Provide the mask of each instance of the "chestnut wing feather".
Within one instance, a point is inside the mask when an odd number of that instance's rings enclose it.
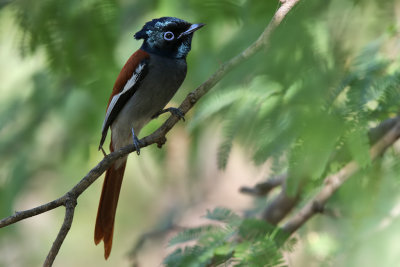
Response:
[[[99,147],[100,150],[104,143],[105,139],[107,135],[108,129],[123,108],[127,102],[134,94],[140,86],[141,82],[146,75],[148,70],[148,63],[149,55],[142,50],[140,50],[132,55],[121,71],[114,86],[113,91],[110,97],[107,109],[105,118],[103,122],[102,129],[102,135]]]

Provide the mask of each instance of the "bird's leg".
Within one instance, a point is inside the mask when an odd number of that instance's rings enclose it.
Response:
[[[101,150],[105,158],[107,155],[102,146],[98,148],[100,149],[98,150]]]
[[[135,136],[134,130],[135,129],[131,128],[133,140],[133,143],[136,149],[137,155],[140,155],[140,144],[139,140],[136,135]]]
[[[169,112],[173,115],[179,119],[183,119],[181,120],[185,121],[184,114],[179,108],[169,107],[169,108],[159,111],[154,115],[153,114],[152,119],[156,118],[160,115],[164,113]]]

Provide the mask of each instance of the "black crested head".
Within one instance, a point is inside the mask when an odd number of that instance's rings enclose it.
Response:
[[[194,32],[204,26],[204,24],[192,24],[183,20],[173,17],[160,17],[162,18],[154,19],[146,23],[141,30],[134,35],[135,39],[144,39],[142,49],[148,52],[167,57],[174,58],[185,58],[191,49],[191,42]]]

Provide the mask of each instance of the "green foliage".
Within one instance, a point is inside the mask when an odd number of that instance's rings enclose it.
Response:
[[[207,226],[203,226],[195,228],[190,228],[181,232],[180,233],[170,240],[169,244],[171,245],[175,245],[181,243],[187,242],[188,241],[200,239],[198,238],[206,233],[209,233],[213,231],[213,230],[218,231],[216,230],[220,229],[212,225],[205,225]]]
[[[180,233],[170,241],[170,245],[174,245],[187,241],[196,241],[195,245],[178,248],[167,257],[163,262],[168,266],[214,266],[232,263],[236,266],[284,266],[283,262],[282,251],[278,247],[279,239],[276,228],[263,221],[254,219],[243,219],[232,211],[228,209],[219,207],[207,212],[205,217],[223,224],[214,224],[185,230]]]
[[[4,191],[8,191],[6,201],[1,201],[0,215],[10,214],[14,200],[31,177],[44,169],[57,169],[65,166],[65,161],[78,154],[87,156],[88,145],[98,131],[104,109],[97,103],[105,103],[107,96],[106,90],[98,89],[112,86],[111,78],[117,69],[113,54],[116,42],[117,11],[115,2],[110,0],[94,1],[70,1],[66,2],[54,1],[43,1],[36,3],[22,0],[11,3],[1,15],[12,14],[19,31],[14,40],[22,56],[27,58],[31,55],[35,55],[34,70],[30,82],[21,82],[13,85],[12,93],[3,93],[2,105],[4,104],[0,114],[1,127],[3,131],[0,143],[0,151],[2,162],[12,162],[3,166],[11,175],[5,179],[5,186],[0,186],[0,195],[5,196]],[[51,147],[52,155],[43,156],[46,149]],[[14,164],[14,159],[19,162],[24,158],[25,164]],[[21,64],[20,68],[22,73],[26,68]],[[59,125],[50,126],[55,120]],[[80,169],[77,165],[72,169]],[[11,153],[14,157],[8,157]],[[9,188],[15,188],[10,192]]]
[[[381,161],[371,162],[369,150],[377,140],[370,135],[369,130],[380,122],[398,114],[400,99],[398,52],[394,52],[393,44],[399,42],[393,34],[394,15],[391,9],[396,4],[392,3],[383,6],[374,1],[328,1],[323,4],[316,1],[301,2],[274,34],[267,52],[261,53],[238,68],[219,86],[218,90],[201,100],[191,123],[191,130],[195,131],[213,119],[220,122],[221,138],[218,154],[218,166],[222,169],[226,168],[233,145],[240,144],[257,165],[273,159],[273,174],[288,173],[287,193],[294,195],[302,188],[301,195],[305,202],[313,191],[318,190],[324,177],[336,172],[352,159],[361,166],[362,171],[353,178],[330,203],[343,212],[345,217],[351,217],[350,222],[343,222],[335,228],[336,238],[321,238],[321,248],[327,246],[324,255],[327,259],[337,251],[338,244],[346,243],[349,234],[359,241],[340,250],[339,255],[348,255],[347,264],[356,266],[348,252],[349,247],[356,252],[358,246],[369,247],[361,240],[381,226],[378,218],[373,224],[370,218],[377,218],[378,209],[383,206],[388,208],[380,214],[384,216],[396,201],[396,194],[384,193],[392,191],[385,187],[390,184],[398,188],[398,175],[392,176],[385,172],[392,172],[394,167],[387,165],[383,166]],[[244,239],[238,244],[234,241],[224,245],[225,256],[232,254],[232,259],[237,257],[243,259],[237,266],[269,266],[266,258],[273,259],[277,256],[274,265],[280,264],[280,255],[266,256],[268,252],[276,250],[275,244],[265,241],[259,244],[256,240],[258,225],[262,221],[248,221],[239,227],[238,234]],[[398,152],[386,154],[384,161],[398,162]],[[364,229],[355,234],[350,234],[354,226],[363,225]],[[267,241],[273,231],[265,229]],[[330,233],[332,226],[328,224],[324,229]],[[374,13],[380,20],[371,19]],[[339,259],[335,265],[344,265]],[[262,204],[260,210],[266,206],[262,199]],[[346,234],[340,233],[344,227]],[[250,236],[248,242],[244,236]]]
[[[311,22],[320,18],[305,15],[320,9],[320,15],[336,12],[336,4],[331,4],[332,10],[311,3],[302,3],[275,35],[268,53],[259,57],[257,61],[251,61],[256,70],[263,69],[263,73],[253,72],[243,72],[249,77],[239,85],[227,85],[217,93],[209,96],[201,102],[193,123],[194,127],[209,118],[219,116],[222,121],[222,141],[219,149],[218,160],[220,169],[226,167],[234,140],[238,140],[251,153],[256,164],[261,164],[272,157],[280,157],[285,159],[290,179],[288,186],[289,193],[294,194],[299,185],[311,179],[315,181],[322,178],[332,170],[354,158],[363,168],[370,164],[369,151],[368,128],[384,118],[392,117],[398,110],[399,93],[397,63],[383,54],[384,46],[393,36],[386,34],[380,34],[360,48],[360,52],[352,51],[339,46],[345,36],[334,35],[336,29],[332,29],[329,20],[317,24]],[[308,37],[296,39],[299,29]],[[344,56],[349,58],[348,62],[343,61]],[[299,42],[288,40],[289,36]],[[287,68],[290,65],[289,71],[279,71]],[[348,23],[352,25],[352,20],[348,18]],[[217,102],[222,103],[218,108]]]
[[[230,224],[233,225],[231,224],[237,225],[240,221],[240,217],[230,210],[225,208],[221,208],[217,207],[212,211],[207,211],[207,213],[205,217],[211,220],[213,220]]]
[[[299,235],[309,257],[324,265],[357,266],[370,262],[370,266],[395,266],[391,251],[396,251],[398,238],[397,215],[400,164],[397,149],[389,150],[379,161],[371,162],[368,151],[376,140],[367,131],[399,113],[400,79],[396,14],[398,1],[301,0],[273,34],[268,49],[247,60],[222,79],[216,87],[196,105],[192,117],[187,120],[190,128],[189,175],[183,174],[190,185],[200,174],[204,132],[213,126],[220,145],[215,148],[218,168],[228,168],[234,145],[240,145],[248,158],[258,165],[271,161],[273,174],[288,172],[288,193],[295,194],[302,185],[301,197],[304,201],[319,188],[324,177],[337,171],[352,159],[364,169],[353,178],[330,200],[328,208],[337,209],[343,217],[333,221],[329,217],[314,221]],[[52,198],[61,194],[83,175],[101,155],[95,154],[107,100],[115,78],[124,62],[139,45],[131,36],[149,19],[167,15],[208,24],[194,39],[193,50],[188,58],[189,74],[182,89],[177,94],[175,104],[213,73],[219,65],[248,47],[261,33],[279,5],[278,1],[250,0],[130,1],[99,0],[79,1],[45,0],[41,1],[20,0],[1,5],[0,21],[1,55],[2,79],[0,107],[0,215],[5,216],[12,212],[24,189],[55,181],[60,185],[50,194]],[[170,245],[183,246],[189,241],[197,244],[177,249],[164,260],[167,266],[215,266],[219,264],[242,266],[282,266],[282,252],[292,250],[294,241],[263,221],[249,218],[243,219],[228,209],[216,208],[205,215],[212,223],[184,230],[170,241]],[[161,151],[154,149],[157,158],[148,165],[159,171],[162,186],[151,184],[154,199],[163,193],[169,176],[168,169],[181,170],[170,166],[168,146]],[[253,217],[269,202],[257,198],[254,211],[247,213]],[[150,124],[142,134],[151,132],[162,122],[162,118]],[[323,239],[315,238],[319,231],[328,233]],[[145,205],[150,200],[142,201],[135,195],[135,202]],[[11,45],[13,54],[2,48]],[[140,221],[147,215],[135,218]]]

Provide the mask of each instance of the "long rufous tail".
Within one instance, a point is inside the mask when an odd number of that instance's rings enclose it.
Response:
[[[122,182],[126,164],[126,158],[122,163],[120,159],[118,163],[114,163],[106,172],[105,178],[100,199],[96,221],[94,237],[94,241],[96,245],[103,239],[104,245],[104,256],[106,260],[109,256],[111,251],[112,245],[113,233],[114,227],[114,223],[118,200]]]

